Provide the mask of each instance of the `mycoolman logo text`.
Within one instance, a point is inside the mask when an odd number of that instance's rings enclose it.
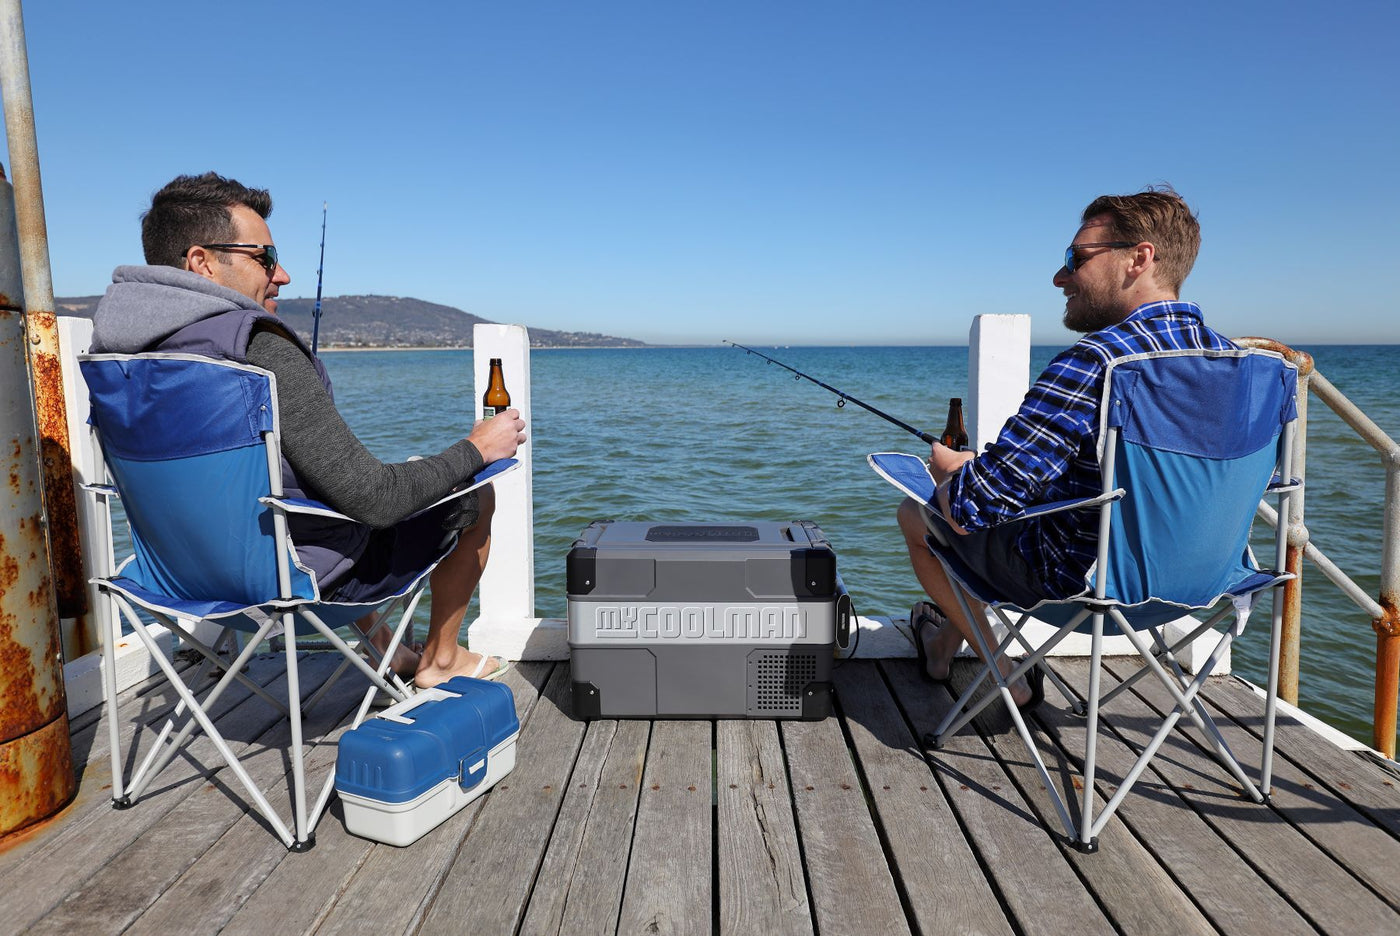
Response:
[[[717,609],[713,606],[645,605],[602,605],[595,608],[595,637],[602,638],[690,639],[714,638],[737,639],[804,639],[807,634],[806,612],[795,605],[753,606],[730,606]]]

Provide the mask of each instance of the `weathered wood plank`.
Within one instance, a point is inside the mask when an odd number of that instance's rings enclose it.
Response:
[[[1085,856],[1060,839],[1065,854],[1103,910],[1122,932],[1137,933],[1163,932],[1179,936],[1211,936],[1217,931],[1181,888],[1115,813],[1098,835],[1099,853]],[[1072,817],[1079,819],[1082,779],[1078,773],[1082,767],[1086,721],[1071,715],[1062,697],[1052,691],[1030,725],[1040,754],[1052,774],[1066,779],[1059,790]],[[986,739],[1048,828],[1062,829],[1051,799],[1023,743],[1014,730],[990,735]],[[1038,726],[1043,720],[1056,722],[1074,760],[1069,762]],[[1095,816],[1106,800],[1096,798]],[[1070,719],[1078,723],[1078,732],[1065,724]],[[1064,766],[1074,773],[1066,776]]]
[[[1027,936],[1059,936],[1070,919],[1077,934],[1114,934],[1114,928],[1083,885],[1052,837],[975,731],[976,724],[947,740],[941,750],[930,752],[930,760],[947,799],[954,806],[1014,926]],[[954,701],[945,688],[923,684],[913,662],[889,661],[881,663],[905,712],[918,735],[933,730]],[[1003,712],[985,726],[994,730],[1010,730]]]
[[[1155,770],[1224,837],[1231,842],[1264,877],[1291,900],[1313,925],[1329,933],[1392,932],[1400,928],[1400,920],[1392,909],[1266,805],[1251,803],[1220,765],[1184,736],[1183,732],[1173,730],[1153,760]],[[1131,692],[1113,701],[1107,723],[1135,749],[1144,747],[1161,718],[1137,692],[1153,693],[1153,687],[1145,679]],[[1117,683],[1110,669],[1103,676],[1105,691]]]
[[[203,784],[183,800],[162,822],[150,828],[88,879],[52,911],[29,928],[31,933],[64,933],[99,918],[117,930],[125,929],[252,807],[245,802],[246,792],[229,771],[221,771],[212,783]],[[291,801],[286,789],[290,723],[282,718],[252,744],[242,762],[253,781],[290,825]],[[309,737],[322,736],[344,720],[363,692],[347,680],[334,686],[330,694],[304,718],[304,729]],[[332,672],[337,661],[318,655],[305,660],[299,668],[302,692],[311,694]],[[263,834],[282,849],[269,827]]]
[[[217,779],[225,765],[211,742],[200,731],[154,781],[142,798],[130,810],[91,809],[74,818],[44,849],[9,870],[0,900],[0,917],[22,929],[47,912],[155,824],[211,778]],[[213,720],[236,755],[283,717],[280,713],[235,683],[213,707]],[[267,686],[272,693],[285,692],[285,667],[277,667],[278,676]],[[127,713],[122,713],[124,748],[134,727]],[[105,758],[88,769],[106,771],[111,767]],[[127,760],[134,763],[144,751],[132,750]],[[147,746],[155,736],[150,732],[144,732]]]
[[[108,759],[109,745],[104,705],[92,711],[82,726],[70,725],[70,743],[78,789],[73,801],[48,821],[5,837],[0,855],[0,880],[12,864],[32,861],[65,835],[71,825],[86,812],[110,809],[110,764]],[[165,711],[173,707],[177,697],[162,678],[153,677],[120,693],[118,700],[120,718],[135,710],[141,697],[165,688],[169,698]],[[130,742],[129,729],[122,743]],[[275,673],[268,671],[266,678],[271,679]]]
[[[926,933],[1009,934],[1013,931],[960,826],[955,813],[932,776],[918,743],[873,663],[846,662],[834,675],[843,716],[867,783],[897,872],[896,880],[920,931]]]
[[[1327,786],[1319,784],[1289,759],[1275,754],[1271,806],[1340,864],[1349,869],[1394,908],[1400,908],[1400,880],[1393,872],[1400,864],[1400,842]],[[1254,736],[1226,715],[1222,717],[1218,706],[1210,705],[1226,743],[1241,761],[1251,779],[1258,783],[1262,745]],[[1161,695],[1149,698],[1159,711],[1167,696]],[[1331,744],[1318,737],[1317,744]],[[1334,756],[1343,753],[1333,746]]]
[[[1275,758],[1287,758],[1365,815],[1371,822],[1395,836],[1400,836],[1400,810],[1396,807],[1400,796],[1400,777],[1362,754],[1341,751],[1329,741],[1280,710],[1276,719]],[[1201,692],[1217,712],[1223,712],[1257,739],[1262,738],[1263,718],[1263,699],[1247,686],[1233,678],[1211,679]]]
[[[653,725],[618,928],[618,933],[675,934],[707,934],[712,933],[712,871],[713,867],[712,804],[712,725],[702,721],[657,721]]]
[[[483,809],[497,792],[515,779],[515,771],[494,788],[407,848],[377,844],[352,836],[345,829],[339,802],[316,848],[307,855],[288,855],[269,880],[223,932],[260,933],[311,930],[321,933],[393,933],[413,931],[444,878],[451,861]],[[552,663],[517,666],[503,677],[514,693],[517,716],[522,720],[522,738],[538,704],[538,686],[553,669]],[[300,910],[290,926],[285,910],[276,903],[277,888],[305,889],[314,883],[326,889],[309,902],[319,909],[314,916]]]
[[[212,782],[202,784],[159,823],[145,831],[54,909],[30,926],[31,933],[65,933],[91,919],[101,919],[116,929],[124,929],[145,909],[252,806],[244,801],[247,793],[233,776],[222,770]],[[287,778],[287,748],[291,743],[291,725],[282,718],[250,745],[241,763],[259,789],[266,790],[273,807],[289,819],[291,806],[284,784]],[[336,686],[331,695],[304,719],[308,735],[319,736],[336,727],[354,703],[349,687]],[[331,674],[336,660],[312,658],[301,663],[302,690],[309,694]],[[282,846],[267,827],[266,836]]]
[[[183,929],[190,932],[218,932],[289,853],[251,809],[241,811],[236,820],[211,847],[188,862],[183,874],[125,931],[131,936],[144,933],[161,934]],[[347,673],[315,708],[304,724],[304,739],[312,745],[305,758],[309,809],[327,776],[334,768],[337,744],[369,683],[357,674]],[[268,746],[274,753],[290,744],[288,722],[279,723],[276,739],[269,739]],[[282,805],[273,794],[280,792],[284,798],[289,775],[285,774],[271,787],[264,785],[263,790],[275,807]],[[338,819],[327,811],[315,832],[318,842]],[[290,801],[284,814],[290,816]]]
[[[1150,769],[1118,807],[1117,816],[1150,851],[1220,932],[1232,936],[1301,936],[1316,932],[1289,903]],[[1100,807],[1118,786],[1136,758],[1136,752],[1124,745],[1112,732],[1104,729],[1101,721],[1097,750],[1097,803]],[[1082,768],[1086,721],[1061,709],[1050,709],[1039,716],[1048,734],[1070,753],[1076,770]],[[1073,686],[1082,689],[1087,685],[1087,660],[1056,660],[1053,668]],[[1104,867],[1085,877],[1093,881],[1098,873],[1113,874],[1115,854],[1105,840],[1098,856],[1085,856],[1080,870],[1095,863]],[[1111,720],[1115,714],[1111,705],[1105,716]]]
[[[719,902],[719,931],[727,936],[761,933],[776,936],[801,936],[814,932],[797,835],[792,799],[775,721],[720,720],[716,723]]]
[[[829,718],[819,722],[784,722],[781,728],[793,789],[802,849],[817,926],[820,932],[850,933],[868,931],[892,934],[910,932],[881,843],[837,719]]]
[[[597,721],[590,722],[526,912],[521,934],[563,934],[612,932],[617,924],[651,724],[644,721]]]
[[[565,714],[569,708],[570,681],[568,665],[556,665],[517,745],[517,765],[513,774],[501,782],[489,795],[431,899],[422,923],[420,933],[512,933],[521,922],[534,878],[544,853],[584,732],[584,725]]]

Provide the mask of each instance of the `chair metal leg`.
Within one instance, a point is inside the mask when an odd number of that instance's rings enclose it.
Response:
[[[1129,627],[1123,627],[1125,634],[1174,698],[1175,708],[1168,716],[1148,752],[1139,758],[1142,766],[1146,766],[1145,759],[1150,757],[1182,715],[1194,709],[1204,720],[1206,732],[1217,759],[1241,784],[1253,800],[1262,803],[1262,795],[1242,769],[1206,710],[1197,701],[1198,693],[1239,630],[1242,621],[1238,618],[1218,643],[1204,665],[1200,668],[1190,686],[1183,690],[1152,655],[1140,635]],[[1120,790],[1125,790],[1131,784],[1126,781]]]
[[[115,806],[122,809],[131,804],[124,790],[124,777],[119,738],[117,683],[115,660],[115,646],[119,617],[114,613],[116,598],[109,592],[102,592],[107,610],[106,619],[100,622],[102,661],[105,685],[104,690],[109,736],[112,782],[112,799]]]
[[[1093,807],[1096,764],[1096,746],[1100,700],[1102,643],[1104,612],[1095,612],[1092,616],[1091,650],[1089,670],[1083,787],[1078,834],[1070,833],[1078,849],[1085,851],[1096,850],[1096,829],[1093,822]]]
[[[1265,719],[1262,744],[1260,792],[1267,798],[1271,793],[1280,661],[1280,652],[1282,641],[1283,613],[1283,585],[1273,588],[1269,665],[1266,692]]]
[[[153,746],[132,779],[130,794],[133,799],[139,798],[148,783],[166,767],[193,732],[199,723],[187,714],[175,738],[169,738],[178,718],[195,705],[192,701],[188,703],[182,693],[181,700],[160,730]],[[243,677],[241,669],[256,651],[257,642],[250,642],[216,684],[205,696],[200,708],[212,706],[235,680]],[[133,629],[152,647],[145,626],[131,609],[123,607],[124,612],[133,623]],[[189,700],[196,698],[193,690],[189,690]],[[188,688],[185,682],[173,676],[183,687]],[[163,660],[164,656],[153,649],[151,652],[157,654]]]
[[[295,828],[295,842],[288,847],[295,851],[305,851],[313,844],[307,822],[302,716],[295,628],[295,615],[290,610],[282,613],[283,633],[285,643],[292,771],[293,777],[293,805]]]
[[[123,607],[123,611],[132,623],[134,631],[149,651],[153,660],[189,709],[193,717],[244,788],[256,807],[287,847],[292,848],[294,839],[285,822],[277,815],[206,713],[147,631],[145,625],[129,608]]]

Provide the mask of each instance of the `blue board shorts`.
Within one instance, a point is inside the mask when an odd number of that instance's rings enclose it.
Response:
[[[1037,574],[1017,547],[1017,540],[1023,528],[1015,523],[960,534],[953,530],[944,516],[927,505],[921,505],[921,514],[930,537],[948,549],[973,573],[995,588],[1001,599],[1022,608],[1027,608],[1052,597],[1043,586]],[[981,590],[974,582],[974,590]]]

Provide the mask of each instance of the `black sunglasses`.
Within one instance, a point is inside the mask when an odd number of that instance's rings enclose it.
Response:
[[[198,245],[204,248],[223,251],[234,249],[260,250],[264,252],[250,257],[256,261],[269,273],[274,273],[279,263],[276,245],[267,245],[239,243],[218,243]]]
[[[1085,248],[1123,248],[1136,246],[1135,242],[1114,241],[1116,242],[1098,242],[1074,244],[1066,248],[1064,258],[1064,267],[1068,273],[1074,273],[1079,266],[1090,258],[1080,261],[1077,256],[1076,251]]]

